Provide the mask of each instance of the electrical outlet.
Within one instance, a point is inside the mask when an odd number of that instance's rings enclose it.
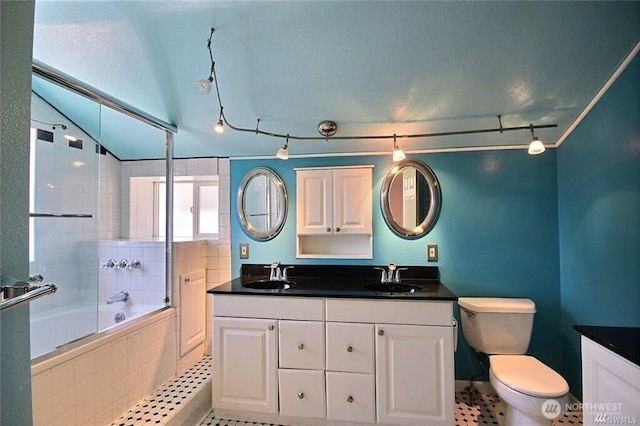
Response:
[[[438,245],[436,244],[428,244],[427,247],[427,261],[430,262],[437,262],[438,260]]]
[[[241,243],[240,246],[240,259],[249,259],[249,244],[247,243]]]

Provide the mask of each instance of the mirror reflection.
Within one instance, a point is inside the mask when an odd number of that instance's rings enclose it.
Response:
[[[397,234],[406,238],[418,238],[428,233],[435,223],[439,212],[440,204],[440,191],[438,182],[431,169],[422,163],[414,160],[405,160],[395,165],[386,176],[382,186],[381,205],[384,218],[391,229]]]
[[[287,210],[287,194],[283,183],[279,176],[271,170],[266,168],[255,168],[246,175],[240,185],[237,198],[237,211],[244,230],[250,237],[260,240],[268,240],[274,238],[283,227]]]

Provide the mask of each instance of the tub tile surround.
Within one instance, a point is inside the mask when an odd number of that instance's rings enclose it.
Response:
[[[106,303],[107,299],[123,290],[129,292],[128,304],[138,304],[151,305],[160,307],[164,305],[165,287],[165,261],[164,257],[165,243],[161,241],[101,240],[97,242],[98,252],[99,289],[98,300],[99,304]],[[117,263],[124,259],[130,262],[135,259],[141,262],[139,269],[99,268],[102,263],[114,258]]]
[[[141,320],[138,325],[126,328],[122,331],[109,334],[57,356],[32,365],[32,388],[34,425],[62,425],[107,424],[148,395],[160,385],[176,375],[177,362],[175,317],[173,309],[168,309],[150,318]]]

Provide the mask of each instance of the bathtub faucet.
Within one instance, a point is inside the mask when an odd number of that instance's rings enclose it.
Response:
[[[120,292],[107,299],[106,303],[108,304],[112,304],[119,301],[126,302],[129,298],[129,293],[125,290],[124,290]]]

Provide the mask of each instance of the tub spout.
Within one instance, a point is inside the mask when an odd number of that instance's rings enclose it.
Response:
[[[106,303],[108,304],[112,304],[119,301],[126,302],[129,298],[129,293],[125,290],[123,290],[107,299]]]

